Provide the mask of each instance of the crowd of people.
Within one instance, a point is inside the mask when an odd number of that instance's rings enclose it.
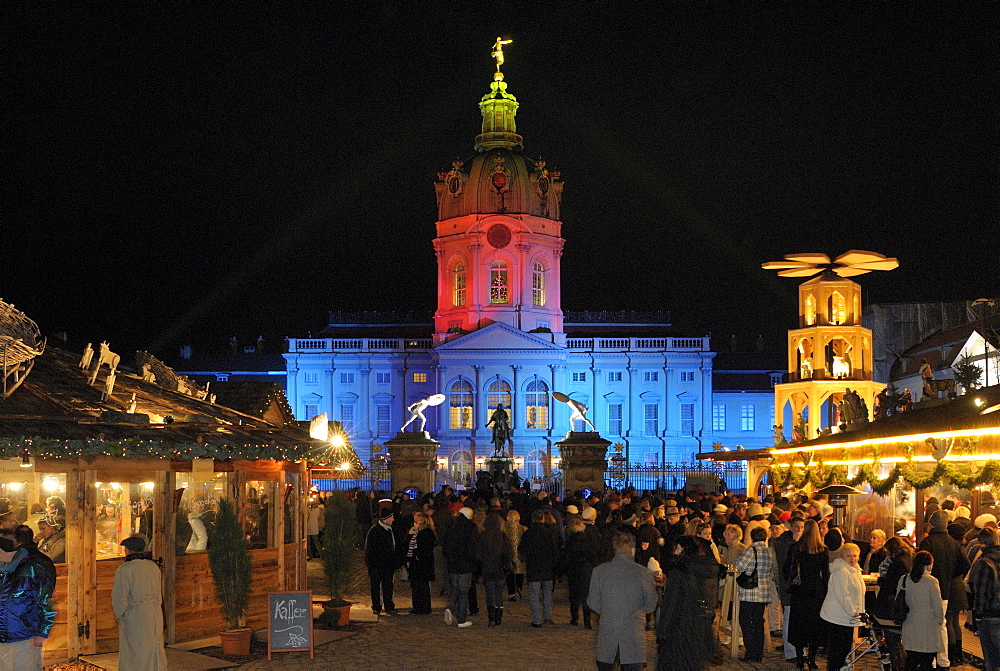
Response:
[[[448,486],[412,501],[399,492],[392,500],[356,490],[351,493],[363,539],[374,613],[396,615],[395,579],[401,569],[411,585],[411,614],[430,615],[432,588],[449,597],[444,623],[468,629],[480,611],[479,584],[484,594],[488,627],[502,627],[505,606],[527,598],[534,629],[556,624],[561,618],[554,613],[553,592],[567,589],[570,625],[597,629],[597,668],[639,669],[646,661],[646,631],[656,632],[658,669],[699,669],[724,662],[720,646],[730,641],[728,629],[717,627],[728,567],[739,606],[738,622],[746,661],[763,663],[766,637],[782,638],[778,647],[791,667],[817,669],[817,654],[829,670],[843,667],[858,634],[873,628],[889,651],[893,669],[942,668],[963,663],[961,613],[970,610],[969,627],[978,630],[988,669],[1000,669],[1000,546],[995,515],[984,514],[971,521],[967,508],[930,501],[916,547],[909,539],[874,527],[866,538],[853,538],[833,521],[833,509],[823,495],[799,493],[756,500],[730,493],[606,491],[602,493],[578,492],[562,498],[543,492],[489,489],[454,491]],[[892,621],[897,594],[911,607],[901,627]]]

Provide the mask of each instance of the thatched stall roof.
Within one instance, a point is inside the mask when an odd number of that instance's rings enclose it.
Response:
[[[15,394],[0,402],[0,457],[18,456],[27,448],[32,457],[69,458],[81,456],[156,457],[184,460],[198,458],[269,459],[291,461],[309,458],[314,450],[328,449],[328,445],[310,438],[308,433],[295,426],[279,426],[242,412],[175,391],[168,390],[119,369],[111,395],[102,400],[107,370],[103,368],[94,386],[89,385],[89,373],[79,368],[77,356],[51,347],[36,359],[35,370]]]

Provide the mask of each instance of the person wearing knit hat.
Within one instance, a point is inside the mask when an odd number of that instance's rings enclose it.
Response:
[[[579,510],[576,505],[570,504],[565,507],[567,515],[575,515],[579,514]]]
[[[751,503],[748,508],[746,515],[748,520],[761,520],[765,518],[764,514],[764,510],[762,506],[758,503]]]
[[[961,664],[963,655],[961,646],[962,630],[959,613],[969,607],[964,586],[962,580],[970,568],[970,564],[960,545],[947,531],[949,520],[948,512],[944,510],[936,510],[927,518],[931,528],[928,534],[920,543],[919,550],[930,552],[934,559],[933,564],[932,575],[938,579],[942,600],[945,604],[945,620],[943,627],[948,645],[948,650],[937,653],[937,664],[939,668]]]
[[[119,631],[119,669],[146,669],[167,671],[167,662],[164,645],[161,581],[160,567],[148,556],[149,540],[144,534],[133,534],[121,542],[127,552],[126,559],[116,571],[111,595],[112,605]]]
[[[382,507],[381,502],[377,512],[377,520],[368,531],[365,542],[365,564],[368,570],[373,613],[378,616],[384,607],[386,614],[395,615],[396,611],[393,599],[394,586],[393,582],[395,570],[400,567],[403,554],[402,541],[396,538],[396,534],[392,526],[394,519],[394,513],[391,505]]]
[[[928,517],[928,523],[935,529],[945,529],[950,521],[947,511],[943,510],[936,510]]]
[[[469,594],[475,570],[477,566],[475,543],[476,527],[472,521],[473,513],[471,508],[463,506],[448,529],[443,540],[447,571],[449,578],[449,605],[444,612],[444,622],[449,626],[457,620],[458,627],[463,628],[472,626],[472,621],[467,619],[469,604]]]
[[[588,524],[594,524],[597,516],[597,512],[595,508],[588,506],[583,509],[581,516],[584,522]]]
[[[723,514],[728,512],[728,507],[725,505],[720,503],[715,505],[712,510],[712,512],[717,513],[723,513]]]
[[[959,542],[962,543],[965,535],[969,530],[973,528],[973,523],[970,518],[970,511],[968,507],[961,505],[954,510],[954,518],[948,526],[948,533]]]
[[[974,521],[974,526],[978,529],[985,528],[987,522],[991,522],[997,525],[997,520],[996,516],[990,513],[984,513],[977,516]]]

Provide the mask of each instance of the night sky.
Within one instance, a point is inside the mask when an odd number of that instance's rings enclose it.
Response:
[[[66,329],[74,343],[107,339],[118,353],[143,348],[171,357],[181,343],[221,350],[229,336],[276,339],[322,329],[328,310],[433,310],[436,305],[433,180],[455,157],[468,158],[481,121],[477,104],[492,79],[490,48],[497,35],[512,38],[503,72],[520,105],[517,121],[527,155],[543,158],[564,176],[563,309],[669,309],[681,333],[752,338],[764,333],[769,349],[783,350],[785,330],[794,324],[796,279],[780,279],[759,265],[791,252],[869,249],[900,258],[900,269],[860,277],[867,303],[998,297],[998,6],[994,3],[417,3],[328,3],[308,9],[269,5],[171,8],[149,4],[5,4],[7,178],[0,228],[0,296],[26,312],[46,334]]]

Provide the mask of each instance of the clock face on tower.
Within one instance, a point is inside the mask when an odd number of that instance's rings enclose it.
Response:
[[[511,232],[509,228],[502,224],[494,224],[487,230],[487,240],[492,247],[499,249],[506,247],[511,242]]]

